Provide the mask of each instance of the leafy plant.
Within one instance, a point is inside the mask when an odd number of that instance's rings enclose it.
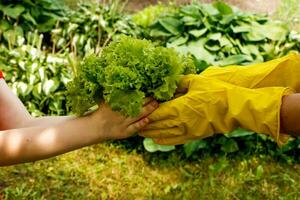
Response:
[[[143,144],[145,148],[147,151],[152,153],[155,152],[159,151],[163,152],[167,152],[170,151],[175,150],[175,146],[161,145],[156,144],[153,140],[149,138],[145,138],[143,142]]]
[[[156,20],[161,14],[166,12],[171,13],[169,12],[175,11],[175,9],[174,7],[170,5],[158,4],[159,5],[154,5],[156,6],[151,5],[147,7],[143,10],[139,12],[134,14],[132,17],[134,22],[138,25],[144,28],[146,28],[153,24]]]
[[[99,54],[104,46],[106,46],[115,36],[119,34],[136,35],[137,28],[128,15],[124,15],[123,10],[124,4],[119,1],[111,1],[106,4],[98,2],[90,3],[78,3],[78,10],[70,10],[66,13],[66,17],[60,19],[55,29],[52,30],[53,51],[66,51],[74,53],[77,56],[82,57],[92,53]]]
[[[155,47],[150,41],[135,39],[127,36],[123,36],[103,49],[102,55],[98,57],[94,55],[88,57],[79,65],[78,70],[74,79],[68,86],[68,96],[69,102],[73,111],[80,115],[84,114],[91,107],[104,100],[110,105],[113,110],[118,111],[127,116],[135,116],[139,114],[143,104],[143,98],[150,96],[162,101],[171,99],[176,89],[176,84],[179,78],[179,75],[194,68],[193,64],[190,60],[180,55],[171,49],[160,47]]]
[[[164,13],[157,17],[156,21],[144,32],[148,38],[168,47],[174,48],[179,52],[192,54],[194,56],[198,73],[210,65],[227,66],[225,65],[240,64],[245,65],[251,63],[261,62],[285,55],[289,50],[300,50],[299,41],[299,37],[296,33],[291,33],[282,22],[272,21],[265,16],[243,13],[234,9],[222,2],[216,2],[213,4],[204,4],[196,3],[180,6],[178,10]]]
[[[45,34],[48,36],[47,33],[55,27],[57,20],[61,18],[66,8],[61,1],[57,0],[28,0],[24,1],[20,0],[4,0],[0,2],[0,39],[4,39],[10,47],[15,44],[18,36],[22,37],[28,32],[36,30]],[[14,42],[12,44],[8,42]]]
[[[43,36],[36,33],[28,33],[26,39],[23,37],[18,37],[16,47],[9,49],[0,46],[0,70],[4,72],[6,81],[14,93],[18,95],[29,111],[33,116],[50,115],[63,115],[67,113],[65,92],[66,84],[71,78],[71,70],[67,67],[68,61],[66,55],[58,54],[50,54],[42,50],[42,44]]]

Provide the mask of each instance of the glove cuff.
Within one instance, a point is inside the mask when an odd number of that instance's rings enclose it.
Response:
[[[278,115],[277,116],[277,120],[278,124],[276,128],[277,129],[272,132],[272,136],[278,145],[278,146],[282,146],[287,143],[290,138],[290,135],[281,132],[281,127],[280,122],[281,120],[280,115],[281,117],[281,112],[282,100],[284,96],[290,95],[296,92],[292,89],[290,88],[286,88],[282,91],[281,98],[282,99],[279,99],[277,111]]]

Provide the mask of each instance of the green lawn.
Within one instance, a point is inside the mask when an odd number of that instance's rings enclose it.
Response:
[[[212,156],[203,154],[192,159],[187,159],[179,152],[150,154],[145,152],[140,153],[134,152],[129,152],[121,146],[106,143],[86,148],[63,155],[52,159],[10,167],[0,168],[0,195],[5,199],[129,199],[196,199],[251,199],[296,199],[300,197],[299,185],[300,181],[300,164],[288,164],[277,161],[266,155],[261,155],[242,156],[238,154],[228,156],[222,155]]]

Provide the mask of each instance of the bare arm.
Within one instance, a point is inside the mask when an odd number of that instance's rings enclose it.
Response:
[[[1,151],[0,165],[7,165],[43,159],[58,155],[78,148],[96,143],[101,141],[107,139],[102,131],[99,133],[91,127],[93,126],[86,117],[66,121],[66,122],[58,125],[48,126],[40,126],[16,129],[12,129],[0,132],[0,153]]]
[[[85,146],[93,144],[110,139],[120,139],[128,137],[142,128],[148,123],[147,117],[157,106],[157,102],[151,101],[144,106],[140,116],[133,118],[126,118],[112,111],[109,106],[103,104],[100,109],[89,115],[81,118],[71,117],[50,117],[34,119],[29,114],[24,106],[20,101],[8,88],[4,80],[0,79],[0,166],[15,164],[25,162],[34,161],[47,158],[67,152]]]
[[[19,128],[23,127],[26,123],[33,119],[28,112],[25,107],[22,103],[13,93],[9,88],[5,82],[4,79],[0,79],[0,131],[15,128]]]

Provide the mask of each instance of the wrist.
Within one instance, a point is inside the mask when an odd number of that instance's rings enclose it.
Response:
[[[90,114],[83,117],[86,122],[86,129],[89,133],[93,139],[93,144],[95,144],[108,140],[112,139],[108,137],[105,133],[106,132],[105,129],[106,120],[104,119],[95,112],[94,113],[90,113]]]

